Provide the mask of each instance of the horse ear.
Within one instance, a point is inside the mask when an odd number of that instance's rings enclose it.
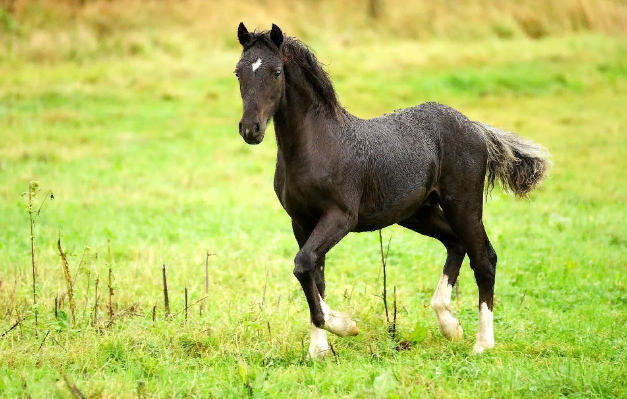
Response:
[[[250,35],[247,29],[243,23],[241,21],[238,27],[238,38],[241,45],[243,46],[249,41],[250,37]]]
[[[270,34],[270,36],[273,42],[279,49],[282,44],[284,39],[283,34],[281,30],[277,25],[273,24],[272,23],[272,28]]]

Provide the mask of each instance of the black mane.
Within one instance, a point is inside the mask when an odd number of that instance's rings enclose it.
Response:
[[[318,100],[335,118],[343,108],[340,103],[330,78],[320,62],[315,56],[313,50],[308,46],[296,38],[285,36],[280,49],[275,45],[270,37],[270,31],[267,30],[261,31],[256,30],[250,33],[250,39],[244,46],[244,52],[260,43],[282,57],[285,64],[292,64],[298,66],[306,80],[310,85]]]

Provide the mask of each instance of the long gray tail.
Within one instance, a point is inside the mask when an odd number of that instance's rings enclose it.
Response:
[[[539,185],[552,165],[549,152],[546,148],[532,141],[524,139],[516,134],[498,129],[492,126],[479,122],[473,122],[483,133],[486,139],[488,151],[486,194],[493,189],[497,177],[505,190],[509,189],[514,192],[516,196],[523,197]]]

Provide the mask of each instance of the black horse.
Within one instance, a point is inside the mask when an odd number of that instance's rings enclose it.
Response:
[[[327,351],[326,330],[341,336],[357,335],[357,325],[346,315],[331,310],[323,300],[325,288],[324,271],[326,253],[350,232],[372,231],[396,224],[441,241],[447,251],[447,257],[439,284],[431,302],[443,335],[450,339],[462,339],[463,331],[458,320],[450,314],[450,296],[465,255],[469,257],[479,290],[479,330],[474,351],[478,353],[494,346],[492,322],[493,294],[497,256],[485,232],[482,220],[483,194],[493,188],[496,180],[519,196],[524,196],[539,184],[550,166],[547,149],[511,133],[469,119],[450,107],[436,103],[427,103],[372,119],[361,119],[347,112],[339,102],[329,77],[308,47],[296,39],[285,36],[274,23],[271,30],[249,32],[241,22],[237,34],[244,51],[235,69],[243,102],[243,115],[238,131],[247,144],[261,144],[268,121],[273,118],[278,148],[274,187],[279,200],[291,218],[293,232],[300,248],[295,258],[294,274],[302,286],[310,309],[312,336],[309,352],[312,357],[324,356]]]

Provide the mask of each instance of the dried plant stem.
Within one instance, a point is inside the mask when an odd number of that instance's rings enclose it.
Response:
[[[43,346],[50,332],[50,328],[47,332],[47,333],[42,341],[38,350],[38,355],[41,350],[41,349]]]
[[[86,398],[82,392],[78,389],[76,385],[70,382],[65,374],[61,374],[64,380],[66,385],[75,399],[86,399]]]
[[[98,309],[98,289],[99,279],[98,277],[95,281],[95,298],[94,313],[94,317],[93,324],[95,325],[97,322],[98,317],[97,313]]]
[[[75,315],[75,304],[73,294],[72,278],[71,277],[68,263],[64,253],[63,252],[61,246],[60,237],[60,233],[59,231],[58,246],[57,244],[60,255],[63,269],[66,282],[68,298],[69,298],[71,314],[72,314],[72,322],[74,326],[76,324]]]
[[[208,250],[207,250],[206,254],[205,273],[205,293],[206,297],[208,297],[208,293],[209,279],[208,267],[209,257],[211,256],[215,256],[215,254],[210,254]],[[203,302],[200,306],[200,313],[201,317],[204,312],[204,304],[207,302]],[[208,313],[208,306],[207,304],[206,310]]]
[[[188,315],[188,290],[186,286],[185,288],[185,320],[187,323]]]
[[[164,302],[165,311],[166,313],[166,317],[170,315],[170,308],[168,294],[167,285],[167,281],[165,264],[164,264],[162,269],[163,281]]]
[[[392,339],[394,339],[396,334],[396,328],[397,308],[397,303],[396,286],[394,286],[394,306],[393,323],[391,329],[392,335]]]
[[[389,316],[387,302],[387,292],[386,285],[387,281],[386,274],[386,258],[384,255],[382,241],[382,234],[380,229],[379,231],[380,247],[382,267],[383,269],[383,294],[382,294],[385,310],[387,323],[389,324]]]
[[[80,269],[83,263],[84,258],[87,251],[87,247],[85,247],[83,253],[76,270],[72,281],[75,283],[77,280],[78,276],[80,272]]]
[[[459,279],[457,279],[455,285],[455,302],[456,306],[459,306],[458,302],[459,298]]]
[[[5,336],[11,331],[19,325],[20,325],[20,323],[28,318],[28,316],[25,317],[20,319],[10,328],[1,335],[0,334],[0,338],[4,337]]]
[[[176,316],[182,312],[187,310],[187,309],[192,307],[196,304],[202,301],[207,298],[206,296],[192,303],[184,309],[170,315],[168,316],[171,318],[175,317]]]
[[[109,316],[111,320],[114,316],[114,314],[112,304],[112,298],[114,294],[113,286],[112,281],[112,267],[111,246],[111,242],[109,238],[108,241],[108,250],[109,272],[109,283],[108,287],[109,295],[108,307],[109,311]]]
[[[30,230],[31,252],[32,273],[33,281],[33,298],[35,309],[35,325],[36,323],[35,331],[37,337],[38,335],[38,313],[36,305],[37,304],[36,297],[36,270],[35,261],[34,238],[34,231],[33,206],[33,201],[38,185],[36,182],[30,182],[29,186],[28,197],[28,210],[30,221]]]
[[[265,303],[266,291],[267,291],[268,279],[269,270],[267,268],[266,272],[266,276],[264,288],[262,299],[261,308],[263,309]]]
[[[114,294],[112,283],[112,270],[110,266],[109,268],[109,283],[108,287],[109,297],[108,305],[109,313],[109,317],[113,319],[114,315],[112,304],[112,298]]]
[[[88,301],[90,284],[90,272],[88,272],[87,275],[87,281],[86,294],[84,304],[84,311],[82,312],[86,313],[86,310]]]

